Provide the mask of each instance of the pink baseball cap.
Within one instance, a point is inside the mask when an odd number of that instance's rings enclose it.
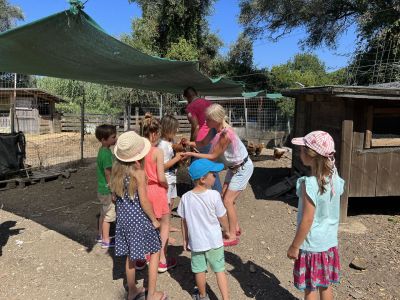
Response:
[[[325,157],[332,157],[335,152],[335,148],[334,141],[330,134],[326,132],[322,131],[313,131],[303,137],[294,138],[290,141],[295,145],[305,146],[313,150],[319,154]]]

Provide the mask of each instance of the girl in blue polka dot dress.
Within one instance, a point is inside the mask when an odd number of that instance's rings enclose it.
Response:
[[[166,300],[168,296],[164,293],[156,291],[156,283],[158,272],[158,265],[160,257],[161,242],[159,232],[157,229],[160,225],[154,215],[151,203],[148,201],[146,193],[146,178],[143,166],[143,159],[149,151],[151,146],[149,141],[132,131],[124,133],[119,137],[115,147],[114,152],[116,159],[112,169],[111,184],[111,190],[116,194],[116,207],[117,217],[116,221],[115,256],[127,256],[126,263],[126,272],[128,287],[128,300],[145,300],[145,291],[144,287],[139,288],[136,286],[135,273],[135,262],[138,260],[144,260],[146,254],[150,254],[147,300]]]

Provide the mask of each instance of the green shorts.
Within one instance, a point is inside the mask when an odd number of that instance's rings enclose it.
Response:
[[[191,252],[191,267],[193,273],[199,273],[206,272],[208,268],[206,264],[209,264],[213,272],[218,273],[216,272],[221,272],[225,271],[224,247],[222,247],[201,252]]]

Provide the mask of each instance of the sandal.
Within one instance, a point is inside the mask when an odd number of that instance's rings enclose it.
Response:
[[[237,237],[235,240],[231,241],[224,241],[223,243],[225,248],[226,247],[235,246],[239,244],[239,240]]]

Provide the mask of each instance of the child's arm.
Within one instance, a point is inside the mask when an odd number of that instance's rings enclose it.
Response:
[[[105,168],[104,171],[105,176],[108,188],[109,186],[110,188],[111,182],[111,175],[112,169],[110,168]]]
[[[315,207],[312,201],[307,194],[304,182],[301,187],[302,189],[302,196],[303,208],[302,219],[300,223],[293,241],[288,250],[287,253],[288,258],[293,259],[298,259],[299,252],[300,246],[301,246],[310,230],[314,219]]]
[[[228,239],[230,238],[229,233],[229,224],[227,214],[226,214],[223,216],[218,218],[219,222],[221,225],[224,236]]]
[[[135,173],[135,178],[137,183],[137,187],[141,206],[146,215],[147,215],[152,222],[155,228],[159,228],[161,226],[160,225],[154,214],[152,205],[150,201],[148,199],[146,189],[146,184],[145,173],[143,169],[141,168],[136,168]]]
[[[201,158],[205,158],[211,160],[215,160],[224,153],[227,148],[231,142],[228,137],[224,136],[221,135],[221,137],[218,142],[216,146],[214,147],[212,152],[207,154],[191,152],[186,152],[181,155],[185,158],[192,156],[192,157]]]
[[[184,251],[188,251],[188,240],[189,242],[188,234],[188,230],[186,221],[183,217],[181,220],[181,227],[183,243],[183,247]]]
[[[164,170],[167,170],[174,166],[175,164],[182,160],[182,152],[177,152],[175,156],[170,160],[165,163],[164,164]]]
[[[166,188],[168,188],[168,184],[167,180],[165,176],[164,165],[164,155],[162,150],[161,149],[157,149],[156,154],[157,172],[157,176],[159,184]]]

